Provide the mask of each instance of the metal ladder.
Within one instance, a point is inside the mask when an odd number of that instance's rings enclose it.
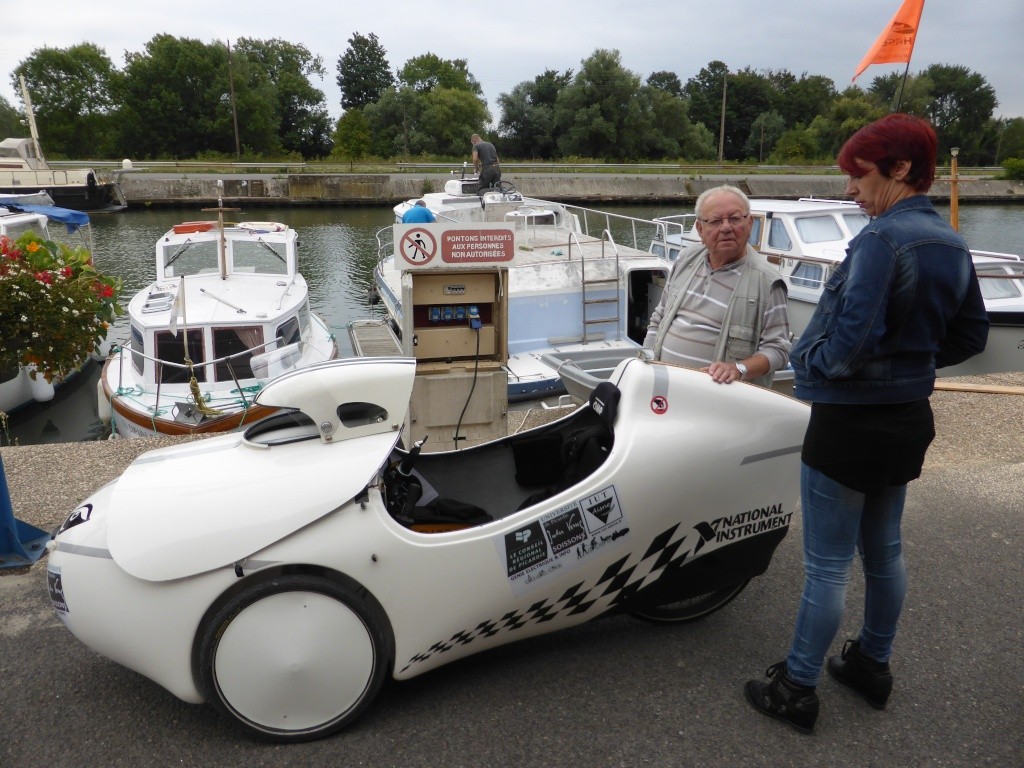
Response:
[[[582,339],[583,345],[592,340],[587,329],[591,326],[614,323],[616,341],[621,339],[621,312],[619,293],[620,281],[619,254],[610,230],[606,229],[601,234],[601,259],[605,259],[605,249],[606,243],[610,244],[615,256],[614,265],[614,278],[587,279],[586,272],[587,257],[580,246],[581,262]],[[588,316],[588,307],[592,312],[601,304],[614,304],[614,315],[596,318]],[[615,289],[615,297],[593,298],[588,294],[588,289],[592,291],[599,287],[612,285]],[[571,257],[571,239],[570,241],[570,259]],[[603,338],[603,334],[594,338]]]

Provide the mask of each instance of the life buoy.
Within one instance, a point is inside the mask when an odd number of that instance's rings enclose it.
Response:
[[[275,222],[245,221],[238,224],[239,228],[247,231],[259,233],[278,232],[286,230],[287,226],[281,223]]]
[[[205,232],[210,230],[217,226],[217,221],[191,221],[173,225],[173,232],[179,234],[201,232]]]

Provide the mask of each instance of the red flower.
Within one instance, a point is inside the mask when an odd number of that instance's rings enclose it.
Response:
[[[36,280],[42,283],[47,284],[52,284],[52,273],[45,271],[37,272],[34,276]]]
[[[72,276],[73,272],[72,268],[69,266],[64,266],[60,271],[61,275],[65,278],[69,278]]]

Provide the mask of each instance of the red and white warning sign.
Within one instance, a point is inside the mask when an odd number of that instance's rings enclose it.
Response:
[[[393,235],[396,246],[396,263],[404,270],[426,267],[477,267],[483,265],[492,265],[512,261],[515,253],[514,230],[505,224],[478,223],[471,226],[451,226],[444,224],[395,225]]]

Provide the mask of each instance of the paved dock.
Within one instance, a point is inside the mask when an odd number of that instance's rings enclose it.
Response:
[[[677,627],[654,626],[626,617],[616,617],[483,653],[407,682],[390,684],[364,716],[340,736],[311,744],[283,747],[252,742],[229,731],[210,707],[186,705],[156,685],[90,652],[71,636],[49,608],[44,563],[0,578],[0,766],[146,765],[151,766],[338,766],[392,766],[690,766],[988,766],[1006,768],[1024,765],[1024,525],[1024,404],[1019,395],[939,392],[932,399],[939,431],[921,479],[911,485],[904,524],[910,588],[893,661],[896,685],[887,710],[879,713],[825,677],[820,686],[822,710],[814,736],[806,737],[755,713],[742,698],[742,683],[784,656],[801,586],[800,524],[796,521],[766,575],[754,581],[731,605],[701,622]],[[137,453],[177,439],[155,439],[1,448],[16,516],[43,528],[53,528],[89,492],[120,473]],[[853,576],[848,615],[835,646],[856,630],[863,580]],[[985,377],[996,384],[1020,385],[1024,376]]]

